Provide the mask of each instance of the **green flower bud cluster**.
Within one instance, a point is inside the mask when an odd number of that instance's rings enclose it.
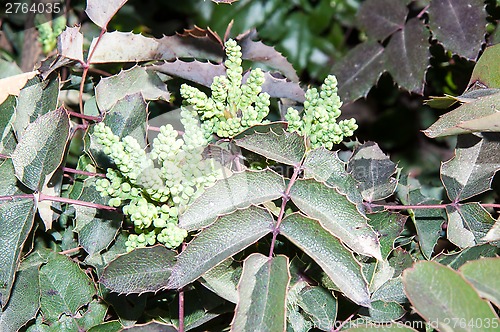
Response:
[[[321,93],[315,88],[308,89],[305,95],[304,109],[301,117],[298,110],[289,107],[285,116],[288,122],[288,131],[295,132],[307,137],[312,148],[323,146],[328,149],[332,148],[334,144],[340,143],[344,137],[352,136],[354,131],[358,128],[355,119],[343,120],[337,123],[337,119],[341,113],[340,108],[342,104],[337,93],[337,81],[334,75],[329,75],[325,80],[321,87]]]
[[[175,129],[170,125],[160,126],[160,132],[153,142],[151,154],[147,155],[134,138],[128,136],[122,139],[112,133],[110,128],[101,123],[94,126],[93,140],[102,147],[104,153],[110,156],[116,165],[116,169],[108,169],[105,179],[97,179],[96,186],[101,195],[112,197],[108,204],[116,207],[123,206],[123,212],[134,225],[135,234],[130,234],[127,243],[127,250],[154,244],[159,242],[170,248],[174,248],[181,244],[188,232],[178,227],[178,216],[192,200],[199,196],[205,188],[212,185],[222,174],[221,167],[212,159],[202,159],[203,151],[208,142],[199,125],[196,112],[184,109],[181,113],[181,118],[185,131],[181,139]],[[155,162],[161,167],[155,167]]]
[[[42,49],[45,55],[50,52],[55,49],[57,42],[57,38],[62,32],[66,26],[66,19],[64,15],[61,15],[54,19],[55,20],[50,21],[37,25],[37,29],[39,34],[39,40],[42,45]]]
[[[214,77],[211,87],[211,98],[203,92],[186,84],[181,85],[181,96],[185,99],[185,103],[192,106],[198,113],[202,121],[202,129],[206,138],[214,134],[220,137],[232,137],[251,126],[261,123],[269,112],[270,96],[266,93],[261,93],[263,84],[265,79],[262,70],[258,68],[249,72],[246,83],[242,85],[242,57],[241,48],[234,40],[230,39],[225,43],[226,59],[224,63],[226,70],[226,75]]]

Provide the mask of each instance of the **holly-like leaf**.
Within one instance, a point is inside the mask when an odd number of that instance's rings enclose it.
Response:
[[[304,138],[294,133],[287,132],[283,129],[278,129],[274,130],[271,126],[267,132],[264,131],[265,128],[261,128],[261,132],[255,132],[251,129],[244,132],[234,138],[236,145],[275,161],[289,165],[299,165],[304,156],[306,150]]]
[[[476,132],[500,132],[500,112],[497,110],[500,109],[500,93],[496,93],[485,95],[467,102],[454,110],[443,115],[432,125],[424,132],[428,137],[432,138]]]
[[[465,204],[461,204],[456,207],[447,207],[448,221],[447,236],[450,241],[461,248],[471,247],[480,243],[483,238],[491,228],[495,221],[487,211],[478,203],[467,203]]]
[[[277,74],[272,74],[268,72],[264,72],[265,81],[262,86],[262,92],[268,93],[271,97],[276,98],[286,98],[302,103],[305,101],[305,93],[298,83],[290,81]],[[249,76],[248,71],[243,78],[244,80]]]
[[[0,103],[3,103],[7,98],[10,95],[18,96],[21,89],[25,86],[28,81],[38,74],[37,70],[31,72],[23,73],[0,79]]]
[[[324,227],[357,253],[381,259],[380,245],[377,236],[371,227],[367,224],[368,219],[359,212],[354,204],[349,201],[346,196],[342,195],[335,189],[313,180],[298,180],[292,187],[290,194],[292,200],[297,206],[301,210],[311,217],[319,220]]]
[[[265,170],[257,172],[249,171],[235,174],[226,179],[219,180],[215,185],[205,190],[203,194],[195,200],[179,218],[179,226],[188,230],[200,229],[209,225],[219,216],[235,210],[248,207],[253,204],[259,204],[279,198],[285,190],[285,186],[283,178],[276,173],[270,170]]]
[[[274,219],[270,213],[264,209],[253,206],[247,209],[239,210],[219,218],[211,225],[205,229],[194,239],[189,243],[187,247],[177,258],[177,262],[174,267],[168,283],[168,288],[173,289],[178,289],[197,279],[206,272],[222,262],[255,242],[270,232],[271,232]]]
[[[384,48],[378,42],[370,41],[358,45],[349,52],[338,62],[334,66],[332,71],[336,76],[339,83],[338,93],[344,103],[352,102],[359,98],[366,96],[372,87],[378,80],[381,75],[385,70],[384,63]]]
[[[374,292],[371,297],[372,301],[378,301],[403,303],[407,302],[407,298],[403,290],[403,285],[401,276],[396,278],[390,279]]]
[[[204,274],[200,282],[206,287],[219,296],[233,303],[237,303],[238,299],[237,288],[237,283],[241,276],[241,266],[233,263],[235,262],[231,259],[227,259]]]
[[[212,83],[215,76],[224,76],[226,73],[226,67],[222,64],[214,64],[210,62],[203,62],[195,60],[187,62],[177,59],[172,62],[166,62],[160,65],[154,65],[150,67],[153,70],[169,75],[175,76],[181,78],[209,87]]]
[[[330,331],[335,322],[337,315],[337,301],[331,292],[327,291],[323,288],[318,286],[307,286],[301,290],[298,296],[298,305],[310,318],[314,322],[314,326],[324,331]]]
[[[83,35],[80,31],[80,26],[74,27],[68,27],[58,36],[57,45],[58,54],[66,58],[76,60],[82,63],[84,62],[83,55]]]
[[[304,178],[313,178],[320,182],[324,182],[329,186],[337,188],[340,193],[347,195],[348,199],[357,204],[358,204],[358,208],[362,208],[361,202],[362,204],[363,199],[357,187],[358,183],[354,179],[346,170],[347,164],[340,159],[336,151],[331,151],[321,147],[322,148],[312,150],[307,155],[303,164],[304,172]]]
[[[3,309],[6,306],[9,298],[14,278],[15,272],[18,266],[23,246],[32,227],[35,213],[34,204],[32,199],[16,200],[0,202],[0,248],[2,248],[0,251],[0,304]]]
[[[15,118],[16,98],[13,96],[9,96],[0,106],[0,154],[9,154],[15,149],[16,141],[13,129],[13,123]]]
[[[483,133],[482,135],[476,134],[462,135],[458,137],[457,146],[455,152],[455,156],[451,159],[443,163],[441,167],[441,179],[450,200],[455,201],[465,200],[486,191],[490,189],[491,182],[497,170],[500,169],[500,155],[498,152],[500,148],[500,134],[496,133]]]
[[[241,47],[242,57],[243,59],[252,61],[262,63],[280,72],[289,79],[294,82],[298,82],[299,78],[291,63],[279,52],[273,47],[265,45],[260,41],[255,40],[257,34],[255,28],[237,36],[236,39]]]
[[[119,256],[106,267],[100,279],[100,283],[112,291],[117,293],[124,294],[136,293],[140,294],[146,292],[156,292],[165,288],[173,266],[175,258],[175,252],[166,248],[160,244],[155,246],[147,248],[138,248],[124,255]]]
[[[218,62],[222,62],[223,52],[222,45],[208,37],[203,37],[188,35],[181,35],[165,36],[160,39],[152,38],[137,34],[115,31],[103,34],[98,45],[96,37],[92,42],[90,48],[89,53],[94,52],[91,59],[91,63],[137,62],[156,60],[174,60],[178,58],[193,58],[204,59]],[[134,44],[134,48],[129,46]]]
[[[130,69],[122,71],[118,74],[110,77],[101,79],[95,90],[97,105],[101,111],[109,111],[115,103],[129,95],[141,93],[145,100],[162,100],[169,101],[170,95],[165,85],[161,80],[156,73],[139,66],[136,66]]]
[[[446,216],[442,209],[414,209],[410,214],[416,229],[419,240],[420,249],[423,255],[429,260],[434,252],[434,248],[440,236],[442,225],[445,221]],[[441,200],[424,195],[423,190],[424,189],[418,180],[407,177],[402,177],[397,192],[398,197],[404,205],[430,205],[441,204]]]
[[[483,257],[497,257],[498,249],[492,245],[486,244],[476,246],[467,248],[456,253],[450,254],[442,253],[438,255],[434,258],[435,261],[441,263],[439,264],[447,265],[453,269],[457,269],[461,266],[469,261],[475,260],[479,259]]]
[[[321,224],[316,220],[305,217],[298,213],[294,213],[286,217],[280,227],[280,233],[296,245],[314,260],[323,270],[343,293],[347,297],[356,303],[363,306],[369,306],[370,302],[367,283],[361,272],[361,266],[354,258],[352,253],[343,246],[339,240],[335,237]]]
[[[480,0],[432,0],[428,9],[429,21],[429,25],[434,36],[437,40],[443,44],[446,49],[470,60],[475,60],[484,42],[486,18],[487,14],[485,10],[484,2]]]
[[[8,303],[7,307],[0,311],[0,331],[17,331],[29,321],[35,317],[40,305],[40,288],[38,274],[38,266],[34,266],[18,272],[16,279],[12,288],[12,293]]]
[[[78,242],[90,256],[100,252],[108,247],[115,238],[120,229],[123,216],[110,211],[99,210],[95,208],[74,205],[75,212],[76,226],[74,230],[78,235]],[[85,183],[82,194],[77,198],[80,200],[99,204],[106,205],[109,197],[104,198],[95,188],[95,183],[94,179],[88,179]]]
[[[403,274],[403,280],[405,287],[405,291],[411,303],[417,312],[427,321],[433,322],[437,330],[444,331],[470,331],[475,329],[470,327],[466,324],[462,325],[456,323],[457,319],[467,322],[474,322],[479,319],[483,321],[498,321],[498,317],[487,301],[481,299],[476,291],[461,275],[450,268],[434,262],[424,261],[420,261],[411,268],[406,270]]]
[[[104,2],[97,0],[87,0],[87,6],[85,11],[89,18],[97,25],[103,29],[105,29],[112,18],[118,11],[128,0],[111,0]]]
[[[54,79],[47,81],[41,81],[37,76],[27,82],[23,89],[19,93],[18,101],[16,111],[16,115],[14,123],[14,128],[18,139],[21,139],[24,134],[25,130],[30,123],[34,122],[38,117],[56,109],[58,100],[59,90],[59,79]]]
[[[404,28],[407,14],[408,14],[407,1],[395,0],[371,0],[363,3],[358,12],[357,17],[358,24],[363,28],[367,35],[372,38],[378,40],[383,40],[393,33]]]
[[[396,188],[397,184],[397,180],[391,176],[397,171],[396,165],[381,150],[375,142],[368,142],[357,148],[349,161],[347,170],[359,184],[359,188],[364,199],[369,202],[384,199],[392,195]]]
[[[470,261],[460,267],[459,270],[462,274],[476,289],[481,297],[494,303],[497,307],[500,306],[500,279],[496,277],[500,274],[500,259],[497,257],[493,258],[485,258],[473,261]]]
[[[500,62],[500,43],[486,48],[474,67],[469,84],[471,86],[478,83],[489,88],[493,88],[500,89],[500,69],[498,65]]]
[[[270,258],[258,253],[253,253],[244,261],[243,268],[243,272],[238,287],[239,301],[236,308],[234,318],[231,324],[231,331],[285,331],[285,301],[290,275],[288,268],[288,257],[280,255]]]
[[[379,236],[380,245],[383,259],[387,259],[389,254],[394,248],[394,242],[399,236],[403,230],[404,226],[407,216],[402,215],[398,213],[382,212],[378,212],[380,213],[369,214],[366,216],[370,219],[369,223]]]
[[[49,256],[48,262],[40,268],[41,310],[45,321],[52,322],[56,322],[63,313],[73,317],[81,307],[91,302],[92,297],[96,295],[96,291],[91,280],[79,266],[68,257],[54,253]]]
[[[12,154],[12,161],[15,169],[16,177],[27,187],[34,191],[40,190],[62,161],[63,156],[69,136],[70,125],[68,116],[64,109],[60,109],[50,112],[39,117],[27,127],[26,131],[16,148]]]
[[[402,87],[409,91],[419,94],[423,94],[426,68],[428,67],[430,55],[429,50],[429,33],[422,21],[418,20],[416,17],[408,21],[403,29],[393,34],[390,41],[385,50],[386,63],[386,67],[396,82]],[[394,1],[393,2],[399,3],[402,1]],[[396,3],[393,7],[397,7]]]

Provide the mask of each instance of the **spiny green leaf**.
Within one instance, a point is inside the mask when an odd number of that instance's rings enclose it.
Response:
[[[414,267],[406,270],[403,274],[403,280],[405,287],[405,291],[411,303],[417,312],[425,319],[431,322],[437,326],[437,330],[444,331],[491,331],[491,329],[477,326],[472,327],[466,324],[460,324],[459,321],[476,322],[479,318],[482,322],[491,321],[498,321],[498,317],[487,301],[481,299],[474,288],[457,272],[448,267],[439,264],[434,262],[424,261],[420,261],[414,265]]]
[[[360,193],[358,188],[358,184],[350,174],[346,170],[346,164],[338,156],[337,152],[331,151],[321,147],[321,148],[310,151],[307,155],[303,165],[305,178],[313,178],[320,182],[324,182],[329,186],[337,188],[341,194],[346,194],[349,199],[350,200],[358,205],[358,208],[363,208],[363,198]]]
[[[90,256],[100,252],[108,247],[115,238],[120,229],[123,216],[109,211],[104,211],[89,207],[74,205],[76,212],[76,225],[74,230],[78,235],[78,242]],[[94,179],[88,179],[85,183],[82,194],[77,198],[82,201],[91,202],[104,205],[109,201],[109,197],[103,198],[101,194],[95,189],[95,183]]]
[[[368,307],[370,302],[367,283],[362,274],[360,264],[354,259],[353,254],[342,245],[340,241],[325,229],[318,221],[308,218],[297,213],[286,216],[280,228],[280,233],[296,245],[314,260],[325,272],[345,295],[356,303]]]
[[[456,245],[461,248],[471,247],[477,245],[490,229],[495,222],[489,213],[478,203],[468,203],[459,205],[456,207],[447,207],[446,211],[448,216],[447,238]]]
[[[357,15],[358,23],[365,31],[368,36],[377,40],[383,40],[393,33],[404,28],[405,23],[408,12],[406,1],[380,0],[371,0],[363,3],[359,10]]]
[[[66,58],[79,61],[83,63],[84,62],[83,53],[83,42],[84,38],[82,33],[80,31],[80,25],[75,27],[67,27],[58,37],[57,46],[58,54]]]
[[[70,127],[69,118],[64,109],[60,109],[47,113],[39,117],[27,127],[26,132],[22,137],[12,155],[12,161],[15,169],[16,177],[27,187],[34,191],[40,190],[62,161],[69,135],[69,131]]]
[[[40,288],[38,274],[38,267],[34,266],[18,272],[7,307],[0,311],[0,331],[17,331],[29,321],[35,317],[40,305]]]
[[[131,69],[122,71],[118,74],[110,77],[101,79],[95,90],[97,104],[101,111],[109,111],[115,103],[129,95],[133,95],[140,92],[145,100],[162,100],[169,101],[170,95],[166,86],[161,80],[156,73],[146,70],[144,67],[136,66]]]
[[[271,128],[265,132],[253,132],[250,130],[249,134],[243,133],[234,138],[236,145],[275,161],[289,165],[299,165],[305,153],[305,145],[304,138],[294,133],[289,133],[281,129],[274,130]]]
[[[489,88],[500,88],[500,68],[497,63],[500,63],[500,43],[486,48],[481,56],[477,62],[475,66],[469,82],[468,86],[470,86],[477,82],[481,83]]]
[[[253,204],[259,204],[279,198],[285,190],[285,186],[283,178],[276,173],[270,170],[266,170],[258,172],[246,171],[247,172],[237,173],[226,179],[219,180],[215,185],[209,188],[199,197],[194,202],[179,218],[179,226],[188,230],[200,229],[209,225],[214,221],[216,217],[233,211],[239,208],[245,208]]]
[[[92,327],[97,325],[103,322],[105,318],[108,308],[108,304],[103,301],[92,300],[94,301],[90,302],[83,316],[77,319],[77,324],[82,328],[88,330]]]
[[[134,293],[155,292],[166,287],[168,278],[169,278],[175,258],[175,252],[160,245],[148,248],[138,248],[124,255],[119,256],[106,267],[100,279],[101,283],[112,291],[118,293],[125,293],[127,294]]]
[[[68,257],[56,253],[52,253],[49,258],[48,262],[40,268],[41,306],[41,310],[45,321],[52,322],[56,322],[63,313],[73,317],[81,307],[89,303],[96,294],[96,291],[92,281],[78,265]]]
[[[498,248],[488,244],[483,244],[485,245],[481,245],[467,248],[457,253],[449,254],[442,253],[438,255],[433,259],[440,264],[447,265],[453,269],[457,269],[461,266],[469,261],[478,259],[484,257],[497,257]]]
[[[419,94],[423,94],[425,79],[426,68],[428,67],[430,55],[429,48],[429,33],[423,22],[416,18],[413,18],[408,21],[401,30],[393,34],[385,50],[386,62],[386,68],[397,83],[402,87],[409,91]],[[397,7],[400,1],[396,1],[389,7]]]
[[[378,301],[404,303],[408,301],[404,293],[403,288],[402,277],[398,277],[389,280],[386,282],[372,294],[371,301]]]
[[[354,154],[349,160],[347,170],[358,183],[361,194],[366,201],[370,202],[387,198],[395,191],[397,184],[397,180],[391,176],[396,172],[396,165],[382,151],[375,142],[367,142],[355,150]]]
[[[482,96],[467,102],[454,110],[441,116],[436,122],[423,132],[429,137],[432,138],[454,135],[464,134],[474,132],[496,132],[500,131],[500,112],[497,110],[500,109],[500,93],[495,93]]]
[[[487,14],[485,10],[484,2],[480,0],[432,0],[428,9],[429,19],[429,25],[433,34],[435,39],[442,43],[446,49],[470,60],[475,60],[479,52],[484,41],[486,18]]]
[[[339,84],[339,88],[338,92],[342,100],[346,103],[354,101],[359,98],[366,96],[373,85],[375,85],[381,75],[385,71],[384,64],[384,48],[378,43],[374,41],[370,41],[359,44],[354,48],[339,61],[335,65],[331,71],[336,74]]]
[[[3,309],[7,305],[14,280],[14,276],[19,264],[21,253],[25,242],[32,227],[35,215],[35,211],[33,199],[5,201],[0,202],[0,304]]]
[[[220,264],[203,274],[203,276],[200,282],[206,287],[221,297],[233,303],[237,303],[238,299],[237,290],[237,283],[241,276],[241,266],[234,264],[233,259],[227,259]]]
[[[298,304],[311,319],[314,323],[314,326],[324,331],[330,331],[335,322],[337,315],[337,300],[332,294],[321,287],[317,286],[307,286],[300,291],[298,300]]]
[[[380,245],[383,259],[387,259],[390,253],[394,248],[394,242],[399,236],[403,230],[407,217],[398,213],[382,212],[378,212],[380,213],[369,214],[366,216],[370,219],[369,223],[379,236],[380,240]]]
[[[14,124],[14,129],[18,139],[22,139],[29,124],[35,121],[38,117],[56,109],[58,100],[59,90],[59,79],[55,79],[43,81],[36,77],[27,82],[26,84],[19,94]],[[38,137],[46,137],[46,135],[41,135]]]
[[[231,331],[285,331],[285,300],[290,276],[288,268],[288,257],[280,255],[270,258],[258,253],[253,253],[244,261],[242,276],[238,285],[238,289],[239,301],[237,305],[234,318],[231,324]]]
[[[497,170],[500,169],[500,155],[498,152],[500,148],[500,134],[494,133],[483,133],[480,137],[479,134],[462,135],[458,137],[457,146],[455,152],[455,156],[451,159],[443,163],[441,167],[441,178],[449,199],[453,201],[458,201],[465,200],[486,191],[490,189],[491,182]]]
[[[233,255],[254,243],[265,235],[271,232],[274,219],[267,210],[253,206],[243,210],[238,210],[232,213],[218,218],[212,225],[201,231],[199,235],[189,243],[187,247],[177,258],[177,262],[172,270],[172,274],[169,279],[168,288],[175,289],[180,288],[197,279],[206,272]]]
[[[500,306],[500,280],[498,277],[500,274],[500,258],[497,257],[493,258],[485,258],[473,261],[470,261],[460,267],[459,270],[462,274],[477,290],[480,296],[494,303],[497,307]]]
[[[355,205],[342,195],[335,189],[313,180],[298,180],[292,187],[290,194],[292,201],[303,211],[311,217],[319,220],[323,226],[353,250],[361,254],[381,259],[380,245],[377,237],[374,231],[367,223],[367,218],[358,211]]]

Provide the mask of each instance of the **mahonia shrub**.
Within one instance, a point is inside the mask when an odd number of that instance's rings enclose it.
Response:
[[[437,97],[428,103],[458,106],[423,132],[429,137],[456,143],[455,156],[441,164],[439,184],[430,185],[390,159],[375,142],[362,143],[353,137],[358,127],[355,119],[341,112],[343,88],[332,71],[319,86],[304,88],[289,61],[272,47],[261,43],[253,30],[233,38],[230,25],[224,39],[209,29],[195,28],[159,39],[130,32],[112,31],[108,24],[125,2],[88,0],[85,12],[100,33],[91,40],[89,26],[62,27],[62,17],[38,28],[41,45],[50,55],[36,70],[0,80],[0,115],[0,331],[115,331],[142,329],[161,331],[342,331],[401,330],[405,331],[460,330],[498,330],[497,272],[499,268],[498,196],[491,184],[500,164],[500,139],[497,126],[499,95],[499,46],[487,47],[477,62],[468,89],[460,96]],[[407,4],[389,7],[405,19],[397,26],[406,29],[422,26],[427,9],[406,21]],[[408,36],[391,25],[383,37],[392,36],[387,45],[363,44],[389,53]],[[443,2],[431,0],[428,9],[433,21]],[[361,14],[365,23],[367,10],[372,2],[364,2]],[[319,1],[320,11],[334,2]],[[68,23],[78,19],[69,11]]]

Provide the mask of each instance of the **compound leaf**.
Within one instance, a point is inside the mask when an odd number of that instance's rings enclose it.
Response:
[[[429,34],[422,21],[418,20],[416,17],[408,21],[402,30],[398,31],[392,35],[391,39],[385,50],[386,62],[386,67],[392,76],[399,85],[409,91],[419,94],[423,93],[426,69],[429,64],[430,53],[429,52],[429,41],[428,43]],[[400,4],[400,1],[395,2]]]
[[[61,163],[69,136],[70,125],[68,116],[62,107],[56,110],[42,115],[27,127],[26,133],[22,137],[12,155],[12,161],[15,169],[16,177],[27,187],[34,191],[41,190],[42,186],[50,179],[51,175]]]
[[[234,318],[232,324],[231,331],[285,331],[285,318],[286,312],[285,308],[286,296],[290,275],[288,268],[288,257],[280,255],[270,258],[258,253],[253,253],[244,261],[243,268],[243,272],[238,287],[239,301],[236,308]]]
[[[447,207],[446,211],[448,216],[447,237],[454,244],[461,248],[472,247],[480,243],[495,222],[489,213],[478,203],[468,203],[464,204],[461,204],[456,207]]]
[[[193,230],[205,227],[212,223],[219,216],[231,212],[239,208],[246,208],[253,204],[259,204],[279,198],[285,190],[285,186],[283,178],[276,173],[270,170],[265,170],[256,172],[250,171],[235,174],[225,179],[220,180],[213,186],[205,190],[203,194],[195,200],[179,218],[179,226],[188,230]]]
[[[332,71],[336,76],[339,83],[338,94],[345,103],[354,101],[359,98],[366,96],[372,87],[378,80],[381,75],[385,70],[384,63],[384,48],[378,42],[372,41],[359,44],[349,52],[338,62],[334,66]]]
[[[417,312],[425,319],[435,324],[437,330],[444,331],[467,331],[478,330],[479,325],[471,329],[470,325],[464,324],[460,324],[457,319],[463,322],[476,322],[479,318],[482,322],[491,321],[498,321],[498,317],[494,312],[492,308],[487,301],[481,299],[475,289],[457,272],[448,267],[429,261],[421,261],[416,263],[413,267],[404,271],[403,278],[406,293],[411,303]]]
[[[136,66],[130,69],[122,71],[118,74],[110,77],[101,79],[95,90],[97,105],[101,111],[107,111],[111,109],[114,104],[128,95],[132,95],[140,92],[145,100],[162,100],[169,101],[170,95],[165,85],[161,80],[156,73],[139,66]]]
[[[500,280],[498,276],[500,273],[500,259],[497,257],[493,258],[484,258],[477,260],[467,262],[458,269],[462,274],[477,290],[480,296],[494,303],[498,307],[500,304]]]
[[[343,293],[347,297],[356,303],[363,306],[370,306],[370,301],[367,283],[361,272],[361,266],[354,258],[352,253],[344,247],[338,239],[334,236],[317,221],[306,217],[298,213],[294,213],[286,217],[280,227],[280,233],[296,245],[308,255],[319,265],[335,284]]]
[[[491,182],[497,170],[500,169],[500,155],[498,152],[500,148],[500,134],[496,133],[483,133],[482,135],[476,134],[462,135],[458,137],[457,144],[454,157],[441,165],[441,179],[450,200],[454,201],[465,200],[486,191],[490,189]]]
[[[380,244],[376,235],[372,228],[367,224],[368,219],[359,212],[355,205],[348,200],[347,197],[341,194],[335,189],[313,180],[298,180],[292,187],[290,194],[292,200],[297,206],[301,210],[311,217],[319,220],[324,228],[336,236],[343,242],[353,250],[358,253],[376,258],[381,260]]]
[[[361,194],[366,201],[370,202],[386,198],[393,194],[397,185],[397,180],[391,176],[397,171],[396,166],[382,151],[375,142],[368,142],[357,148],[348,163],[347,170],[358,183]]]
[[[428,9],[429,19],[429,25],[435,38],[441,42],[446,49],[470,60],[475,60],[484,42],[486,15],[485,6],[483,1],[479,0],[432,0]]]
[[[41,309],[44,319],[49,322],[56,322],[63,313],[71,316],[76,315],[78,310],[83,306],[89,303],[96,294],[93,282],[78,265],[68,257],[55,253],[51,253],[47,263],[40,268]]]
[[[166,248],[162,244],[147,248],[138,248],[124,255],[119,256],[108,264],[104,270],[100,280],[102,284],[113,292],[129,294],[133,293],[156,292],[166,287],[168,278],[170,275],[175,259],[175,252]]]
[[[404,28],[405,23],[408,10],[405,1],[396,0],[371,0],[363,3],[358,12],[357,17],[359,25],[363,28],[367,35],[377,40],[383,40],[393,33]]]
[[[306,151],[304,138],[294,133],[287,132],[283,129],[274,129],[271,127],[266,131],[264,126],[258,131],[256,131],[252,128],[240,134],[234,138],[236,145],[275,161],[289,165],[299,165]]]
[[[193,240],[189,243],[187,247],[177,258],[177,262],[172,270],[172,274],[169,279],[168,288],[175,289],[180,288],[197,279],[205,273],[228,258],[254,243],[272,230],[272,226],[274,219],[270,213],[266,209],[258,208],[255,205],[243,210],[238,210],[230,214],[220,217],[211,225],[205,229]]]

